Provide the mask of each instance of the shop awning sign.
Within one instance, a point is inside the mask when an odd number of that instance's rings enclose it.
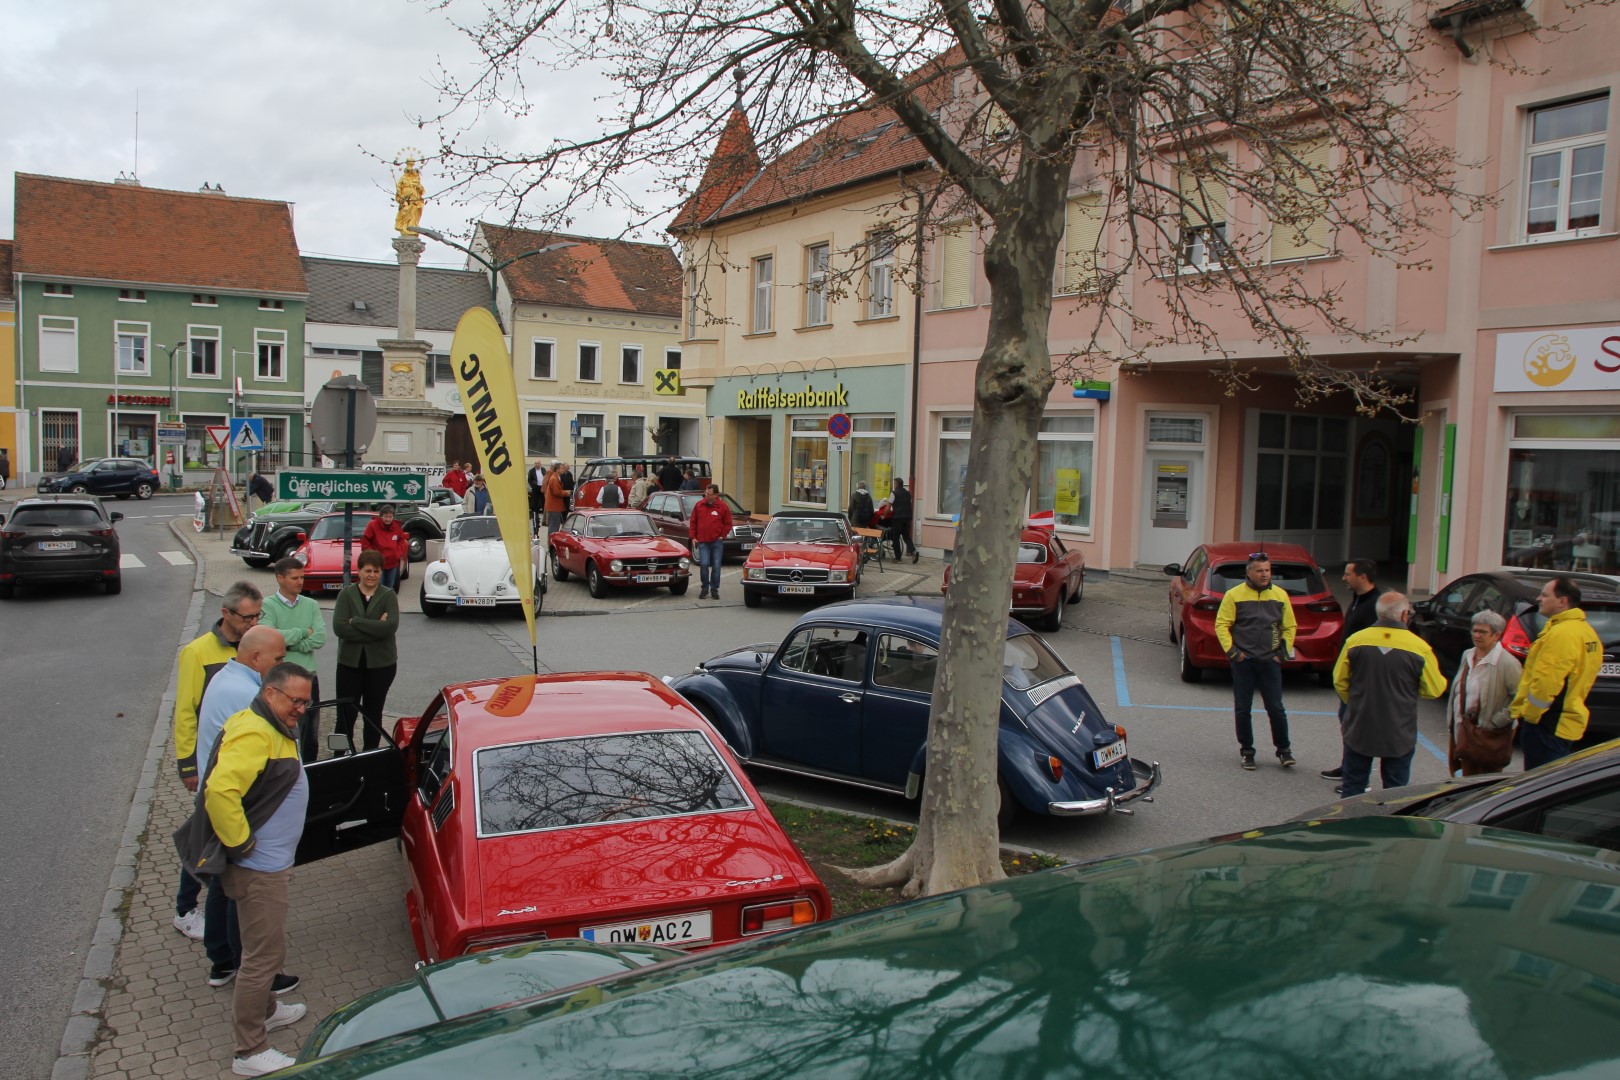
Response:
[[[1620,326],[1588,328],[1568,328],[1545,332],[1506,333],[1497,335],[1494,386],[1496,392],[1581,391],[1620,390]]]

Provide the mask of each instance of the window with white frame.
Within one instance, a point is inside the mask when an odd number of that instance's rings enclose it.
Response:
[[[773,331],[773,292],[774,260],[773,256],[767,255],[754,258],[752,264],[752,333],[766,333]]]
[[[616,456],[625,457],[642,456],[645,452],[645,417],[634,415],[620,415],[617,424],[617,437]]]
[[[115,326],[117,364],[120,375],[146,376],[150,374],[148,359],[149,324],[118,322]]]
[[[592,343],[580,343],[578,347],[578,380],[582,382],[600,382],[600,345]]]
[[[531,457],[555,457],[556,451],[557,414],[552,412],[529,412],[526,418],[526,454]]]
[[[220,329],[216,327],[201,327],[193,326],[188,328],[189,374],[195,378],[220,378],[219,356],[220,344]]]
[[[1201,270],[1219,265],[1226,248],[1228,237],[1227,210],[1227,193],[1220,175],[1209,175],[1191,167],[1182,169],[1178,178],[1182,198],[1179,240],[1179,266],[1185,270]]]
[[[954,517],[961,514],[971,432],[971,415],[940,417],[938,467],[935,497],[935,511],[939,516]]]
[[[821,326],[829,323],[829,306],[828,283],[830,260],[830,247],[826,242],[806,246],[805,289],[805,326]]]
[[[71,462],[77,462],[82,455],[79,430],[79,413],[75,411],[41,409],[39,413],[42,465],[48,469],[55,469],[65,449]]]
[[[828,442],[825,417],[790,417],[788,502],[825,508],[827,504]]]
[[[1048,414],[1042,418],[1037,439],[1036,473],[1031,505],[1032,510],[1054,509],[1057,525],[1083,529],[1091,528],[1092,495],[1095,485],[1094,456],[1095,414],[1087,413]]]
[[[1526,166],[1526,238],[1532,242],[1596,234],[1601,224],[1602,197],[1609,98],[1604,95],[1531,110],[1528,119],[1528,156]]]
[[[79,368],[77,341],[77,318],[41,316],[39,326],[39,347],[38,351],[39,367],[42,372],[76,372]]]
[[[682,350],[672,348],[666,349],[665,358],[665,368],[680,371],[682,363]]]
[[[119,289],[119,299],[122,302],[139,303],[145,303],[147,299],[145,290],[135,289]]]
[[[944,226],[938,236],[939,256],[940,308],[957,308],[970,306],[973,301],[972,278],[972,229],[968,223],[962,222]]]
[[[603,456],[604,436],[604,414],[576,414],[576,420],[579,426],[579,436],[576,442],[577,454],[588,458]]]
[[[533,339],[532,345],[531,378],[538,380],[550,380],[555,378],[555,340]]]
[[[69,284],[47,283],[43,285],[43,295],[47,297],[62,298],[72,298],[74,294],[73,286]]]
[[[228,418],[222,414],[211,415],[186,413],[183,418],[186,431],[184,451],[185,467],[194,469],[208,467],[209,463],[208,455],[216,452],[214,444],[208,431],[209,427],[228,427]]]
[[[1327,254],[1328,228],[1327,206],[1321,195],[1321,180],[1329,169],[1331,145],[1326,137],[1297,142],[1288,148],[1293,159],[1277,167],[1275,201],[1280,216],[1272,222],[1269,257],[1272,262],[1309,258]]]
[[[894,234],[883,229],[868,236],[868,281],[867,318],[872,319],[894,316],[894,273],[895,243]]]
[[[621,346],[621,369],[619,379],[620,383],[638,385],[642,383],[642,357],[643,351],[640,346],[627,346]]]
[[[849,486],[851,490],[858,481],[865,480],[877,500],[890,492],[895,474],[895,448],[896,418],[892,415],[852,416],[851,448],[849,454]]]
[[[258,380],[285,381],[286,331],[255,330],[255,349],[257,361],[256,372]]]

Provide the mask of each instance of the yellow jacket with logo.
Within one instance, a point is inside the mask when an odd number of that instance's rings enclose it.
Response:
[[[1514,717],[1528,723],[1541,723],[1551,717],[1554,737],[1570,740],[1580,739],[1585,733],[1589,719],[1586,698],[1596,679],[1602,663],[1603,645],[1580,608],[1570,608],[1551,617],[1539,633],[1528,654],[1511,711]]]
[[[182,778],[195,777],[198,772],[196,745],[199,707],[205,690],[214,675],[236,656],[236,646],[226,641],[221,634],[222,618],[209,630],[180,649],[178,658],[173,740],[179,774]]]
[[[1257,591],[1245,580],[1224,593],[1215,618],[1217,640],[1229,659],[1235,659],[1234,653],[1241,651],[1248,659],[1267,660],[1280,655],[1286,658],[1293,657],[1296,628],[1296,619],[1288,593],[1274,584]]]

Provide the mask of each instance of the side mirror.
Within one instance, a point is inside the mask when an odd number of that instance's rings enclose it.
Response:
[[[124,519],[124,514],[115,511],[109,513],[109,519],[112,523],[116,523]]]
[[[1178,563],[1170,563],[1163,566],[1163,574],[1174,577],[1181,576],[1182,572],[1182,566]]]
[[[354,753],[352,738],[341,733],[333,732],[327,736],[327,747],[335,755],[349,755]]]

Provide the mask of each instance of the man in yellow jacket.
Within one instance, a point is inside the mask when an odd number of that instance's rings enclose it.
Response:
[[[1410,782],[1411,765],[1417,743],[1417,704],[1420,699],[1435,699],[1445,692],[1447,684],[1430,645],[1407,628],[1411,609],[1407,596],[1387,591],[1376,600],[1376,622],[1346,639],[1334,669],[1334,687],[1346,705],[1340,722],[1343,740],[1342,793],[1345,798],[1361,794],[1368,789],[1373,759],[1378,759],[1384,788],[1403,787]]]
[[[1246,580],[1225,592],[1215,618],[1216,636],[1231,665],[1236,733],[1240,746],[1240,765],[1245,770],[1255,769],[1255,749],[1251,714],[1254,694],[1258,688],[1268,715],[1276,755],[1282,767],[1294,767],[1287,716],[1282,699],[1282,662],[1293,657],[1296,620],[1288,593],[1272,584],[1272,566],[1264,550],[1249,555],[1245,572]]]
[[[1590,718],[1585,702],[1602,665],[1603,644],[1580,608],[1581,591],[1569,578],[1559,577],[1546,582],[1538,597],[1539,612],[1546,620],[1528,654],[1510,713],[1518,722],[1526,770],[1572,754],[1575,743],[1584,736]]]

